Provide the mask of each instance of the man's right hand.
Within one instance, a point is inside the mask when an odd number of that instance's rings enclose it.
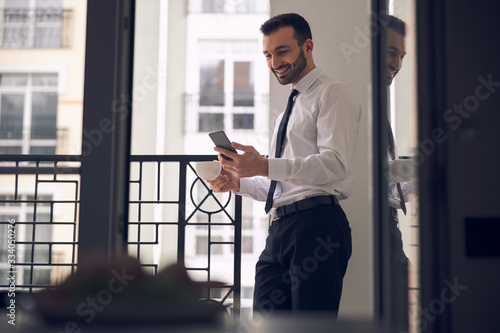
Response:
[[[212,180],[206,180],[210,187],[214,192],[226,192],[231,191],[238,192],[240,189],[240,179],[231,173],[225,170],[222,170],[220,175],[216,179]]]

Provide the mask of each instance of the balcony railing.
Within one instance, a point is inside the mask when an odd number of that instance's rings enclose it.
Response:
[[[183,263],[196,280],[212,281],[214,262],[222,260],[225,266],[232,269],[223,288],[208,290],[204,298],[217,301],[239,313],[240,307],[241,271],[241,197],[229,195],[215,195],[201,179],[197,177],[193,162],[214,160],[214,155],[157,155],[151,156],[131,156],[129,233],[128,240],[129,254],[138,258],[143,266],[154,275],[169,261]],[[23,275],[16,285],[17,290],[31,292],[56,285],[77,267],[78,228],[81,155],[0,155],[0,213],[0,234],[6,239],[0,239],[0,272],[6,272],[8,267],[7,252],[7,228],[13,223],[16,227],[16,268]],[[193,249],[193,241],[201,236],[207,238],[201,243],[207,247],[200,256]],[[211,236],[219,232],[224,229],[228,239],[221,240]],[[8,290],[7,279],[1,278],[0,290]],[[214,249],[221,246],[231,247],[224,255]]]
[[[59,8],[38,8],[34,9],[24,8],[0,8],[0,48],[65,48],[71,46],[70,39],[73,20],[73,11]]]

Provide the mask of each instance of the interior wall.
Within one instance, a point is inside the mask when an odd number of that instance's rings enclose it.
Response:
[[[353,252],[344,281],[344,288],[340,308],[339,318],[358,317],[373,318],[373,247],[371,186],[370,99],[369,89],[371,82],[370,37],[372,33],[369,26],[370,1],[330,0],[271,0],[271,16],[289,12],[295,12],[301,15],[310,23],[314,45],[313,57],[316,65],[333,78],[347,84],[353,91],[362,109],[362,115],[359,133],[357,152],[357,170],[358,174],[352,196],[341,202],[351,225],[353,242]],[[273,120],[285,107],[289,88],[280,85],[274,77],[270,77],[270,124],[275,125]]]

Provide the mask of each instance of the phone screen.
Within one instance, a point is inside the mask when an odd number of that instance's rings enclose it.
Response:
[[[224,131],[216,131],[218,132],[213,132],[209,133],[209,135],[212,140],[217,147],[221,147],[231,151],[235,153],[237,152],[231,145],[231,143]],[[226,156],[222,155],[225,158],[229,160],[233,160],[232,159]]]

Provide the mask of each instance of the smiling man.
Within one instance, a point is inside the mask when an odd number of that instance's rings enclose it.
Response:
[[[390,247],[391,253],[391,260],[390,264],[395,283],[393,286],[392,301],[395,306],[395,310],[391,314],[394,326],[400,331],[408,331],[408,309],[409,303],[408,290],[408,271],[409,261],[403,250],[403,245],[402,236],[399,226],[398,210],[402,210],[406,214],[406,199],[411,190],[411,183],[415,176],[415,167],[413,159],[399,159],[390,123],[388,123],[389,131],[388,135],[389,139],[388,146],[389,172],[387,178],[389,185],[389,195],[388,199],[389,207],[389,227],[391,231]],[[403,60],[406,55],[406,24],[398,18],[391,15],[386,15],[380,20],[387,23],[386,34],[387,41],[386,52],[386,67],[387,85],[390,86],[394,78],[399,72],[403,64]]]
[[[270,70],[281,84],[290,86],[291,91],[286,110],[278,117],[270,148],[270,158],[263,157],[252,147],[233,142],[232,146],[243,153],[237,154],[216,146],[223,169],[221,175],[208,183],[215,192],[231,191],[261,201],[265,201],[270,223],[266,246],[259,258],[256,268],[254,299],[254,310],[267,316],[279,311],[314,311],[329,312],[335,316],[338,312],[344,277],[352,250],[350,225],[338,201],[350,196],[354,179],[355,152],[360,114],[360,109],[347,86],[328,77],[315,65],[312,55],[314,46],[309,25],[305,19],[297,14],[282,14],[269,19],[260,27],[263,34],[263,52]],[[222,158],[222,154],[232,157],[232,161]]]
[[[387,46],[387,73],[387,85],[390,85],[402,66],[403,60],[406,55],[405,23],[396,17],[387,15],[386,20],[388,22],[388,26],[386,30]]]

